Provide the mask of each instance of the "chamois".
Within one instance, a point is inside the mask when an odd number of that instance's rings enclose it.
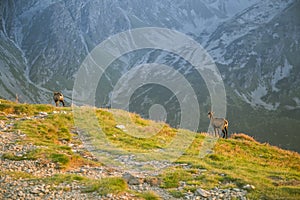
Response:
[[[64,108],[65,104],[64,101],[64,97],[62,93],[58,92],[54,92],[53,100],[55,101],[56,107],[59,106],[60,101],[61,102]]]
[[[222,130],[223,134],[223,138],[227,138],[228,132],[228,121],[226,119],[222,118],[214,118],[213,116],[213,112],[208,112],[208,117],[210,120],[211,125],[213,126],[215,135],[219,135],[219,133],[218,129]]]

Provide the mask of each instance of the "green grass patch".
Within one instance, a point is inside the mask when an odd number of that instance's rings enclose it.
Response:
[[[94,192],[98,192],[99,195],[116,194],[123,192],[124,192],[128,189],[127,186],[126,182],[121,178],[117,177],[112,177],[97,179],[93,179],[78,175],[74,174],[57,174],[51,177],[45,178],[42,180],[47,184],[53,184],[57,185],[63,183],[71,183],[75,181],[79,183],[85,187],[81,191],[87,193]]]
[[[2,157],[0,158],[5,159],[17,161],[26,160],[36,160],[38,157],[39,150],[37,149],[30,151],[23,155],[22,156],[18,156],[10,152],[11,153],[6,153],[2,154]]]
[[[159,200],[161,199],[156,193],[152,191],[147,191],[149,192],[145,192],[138,195],[140,197],[146,200]]]
[[[111,178],[102,178],[102,179],[89,182],[86,183],[86,188],[82,191],[87,192],[98,192],[100,196],[101,195],[105,195],[109,194],[114,193],[114,194],[124,192],[127,190],[127,185],[125,181],[121,178],[117,177],[113,177]]]
[[[75,116],[76,122],[85,132],[89,136],[93,137],[93,144],[100,149],[104,149],[106,145],[102,146],[104,138],[108,141],[104,143],[112,143],[115,147],[129,151],[141,152],[150,152],[154,150],[166,147],[172,140],[172,139],[176,134],[177,130],[170,127],[166,124],[153,122],[153,121],[141,119],[133,114],[130,114],[124,111],[117,110],[93,109],[95,108],[82,107]],[[124,130],[117,128],[117,125],[124,125],[125,129]],[[134,120],[129,119],[131,115],[133,115]],[[137,120],[139,121],[137,124]]]
[[[7,175],[8,176],[12,177],[15,180],[26,179],[30,180],[28,179],[36,179],[36,177],[29,173],[18,171],[8,171],[4,170],[6,171],[0,171],[0,176],[2,177]]]
[[[279,197],[283,197],[286,199],[296,199],[300,196],[297,192],[300,188],[299,180],[300,180],[299,166],[300,160],[300,156],[298,153],[287,151],[265,144],[261,144],[246,135],[234,135],[234,139],[220,139],[213,148],[213,153],[207,155],[203,158],[200,158],[193,152],[201,149],[201,141],[199,141],[198,146],[193,144],[178,161],[180,163],[189,163],[192,169],[199,168],[207,169],[198,176],[194,176],[191,180],[187,180],[187,188],[193,189],[193,185],[198,185],[202,188],[210,189],[214,187],[229,188],[237,187],[240,188],[247,184],[255,185],[256,189],[248,193],[250,199],[275,199]],[[286,188],[283,184],[287,184]]]
[[[0,111],[5,113],[6,114],[15,114],[19,115],[20,114],[33,115],[39,112],[54,112],[52,111],[56,109],[54,107],[50,105],[39,104],[33,105],[35,104],[19,104],[12,102],[7,101],[5,100],[1,100],[0,107]]]
[[[43,179],[44,182],[48,184],[55,184],[57,185],[61,183],[70,183],[74,181],[78,181],[82,183],[87,183],[85,182],[91,181],[87,178],[79,175],[73,174],[56,174],[52,176],[47,178]]]
[[[58,163],[63,166],[67,165],[70,161],[70,160],[69,156],[68,156],[64,154],[61,154],[55,153],[53,154],[52,154],[49,156],[52,162]]]
[[[19,121],[15,123],[15,129],[21,130],[23,132],[27,135],[26,141],[33,143],[36,145],[50,146],[54,146],[62,142],[63,140],[70,141],[72,136],[70,130],[73,125],[72,118],[71,116],[60,114],[53,114],[44,119],[38,119]]]
[[[67,146],[68,142],[78,144],[78,141],[73,141],[72,138],[74,136],[71,131],[74,127],[73,114],[72,116],[71,108],[55,108],[48,105],[30,105],[16,104],[19,106],[28,107],[32,106],[31,112],[37,112],[47,111],[55,109],[63,110],[67,112],[61,113],[53,113],[42,119],[36,118],[38,119],[21,120],[15,121],[14,130],[19,131],[26,134],[26,137],[22,140],[17,142],[21,144],[33,144],[40,147],[37,150],[29,152],[25,155],[21,157],[15,156],[12,154],[4,155],[4,158],[14,160],[27,160],[40,158],[45,159],[57,163],[60,168],[66,169],[71,167],[74,168],[74,167],[86,164],[93,165],[99,165],[99,164],[84,158],[71,151],[71,147]],[[13,105],[6,104],[10,106],[15,107],[14,103]]]
[[[181,169],[168,169],[168,172],[163,174],[161,178],[162,178],[162,183],[161,187],[164,188],[176,188],[180,186],[180,181],[187,181],[192,179],[192,174],[189,172],[185,170]]]
[[[175,198],[183,198],[185,195],[183,191],[175,190],[170,190],[169,193]]]

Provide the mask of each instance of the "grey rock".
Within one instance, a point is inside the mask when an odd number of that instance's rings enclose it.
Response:
[[[243,185],[243,189],[250,190],[254,190],[255,188],[255,186],[248,184],[244,186]]]
[[[199,195],[203,197],[207,197],[211,195],[210,192],[207,191],[203,189],[199,188],[198,188],[195,193],[197,195]]]

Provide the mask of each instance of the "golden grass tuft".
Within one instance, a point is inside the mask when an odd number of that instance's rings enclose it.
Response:
[[[258,143],[254,138],[250,136],[243,133],[236,133],[232,134],[230,138],[238,140],[250,141],[253,142]]]

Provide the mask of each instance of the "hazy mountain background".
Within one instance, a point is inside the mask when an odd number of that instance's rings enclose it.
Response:
[[[225,84],[227,97],[227,114],[230,132],[243,132],[253,136],[257,139],[300,152],[299,142],[300,118],[300,84],[300,2],[296,0],[268,0],[264,1],[254,0],[176,0],[88,0],[29,0],[25,1],[11,0],[0,0],[0,97],[13,100],[18,93],[20,102],[37,103],[52,103],[52,91],[61,90],[70,102],[74,80],[77,71],[85,57],[93,48],[113,34],[139,27],[161,27],[173,29],[185,33],[200,43],[209,53],[217,64]],[[142,63],[163,63],[174,67],[191,83],[197,95],[201,110],[201,118],[199,131],[206,131],[208,126],[207,112],[210,108],[210,97],[204,81],[186,61],[168,52],[146,49],[139,52],[129,53],[113,63],[99,83],[96,102],[97,106],[109,106],[111,92],[118,79],[131,68]],[[178,101],[169,89],[156,85],[146,85],[137,89],[131,100],[130,111],[139,113],[145,117],[149,117],[148,110],[153,104],[162,104],[168,112],[167,122],[176,127],[180,121],[180,109]]]

